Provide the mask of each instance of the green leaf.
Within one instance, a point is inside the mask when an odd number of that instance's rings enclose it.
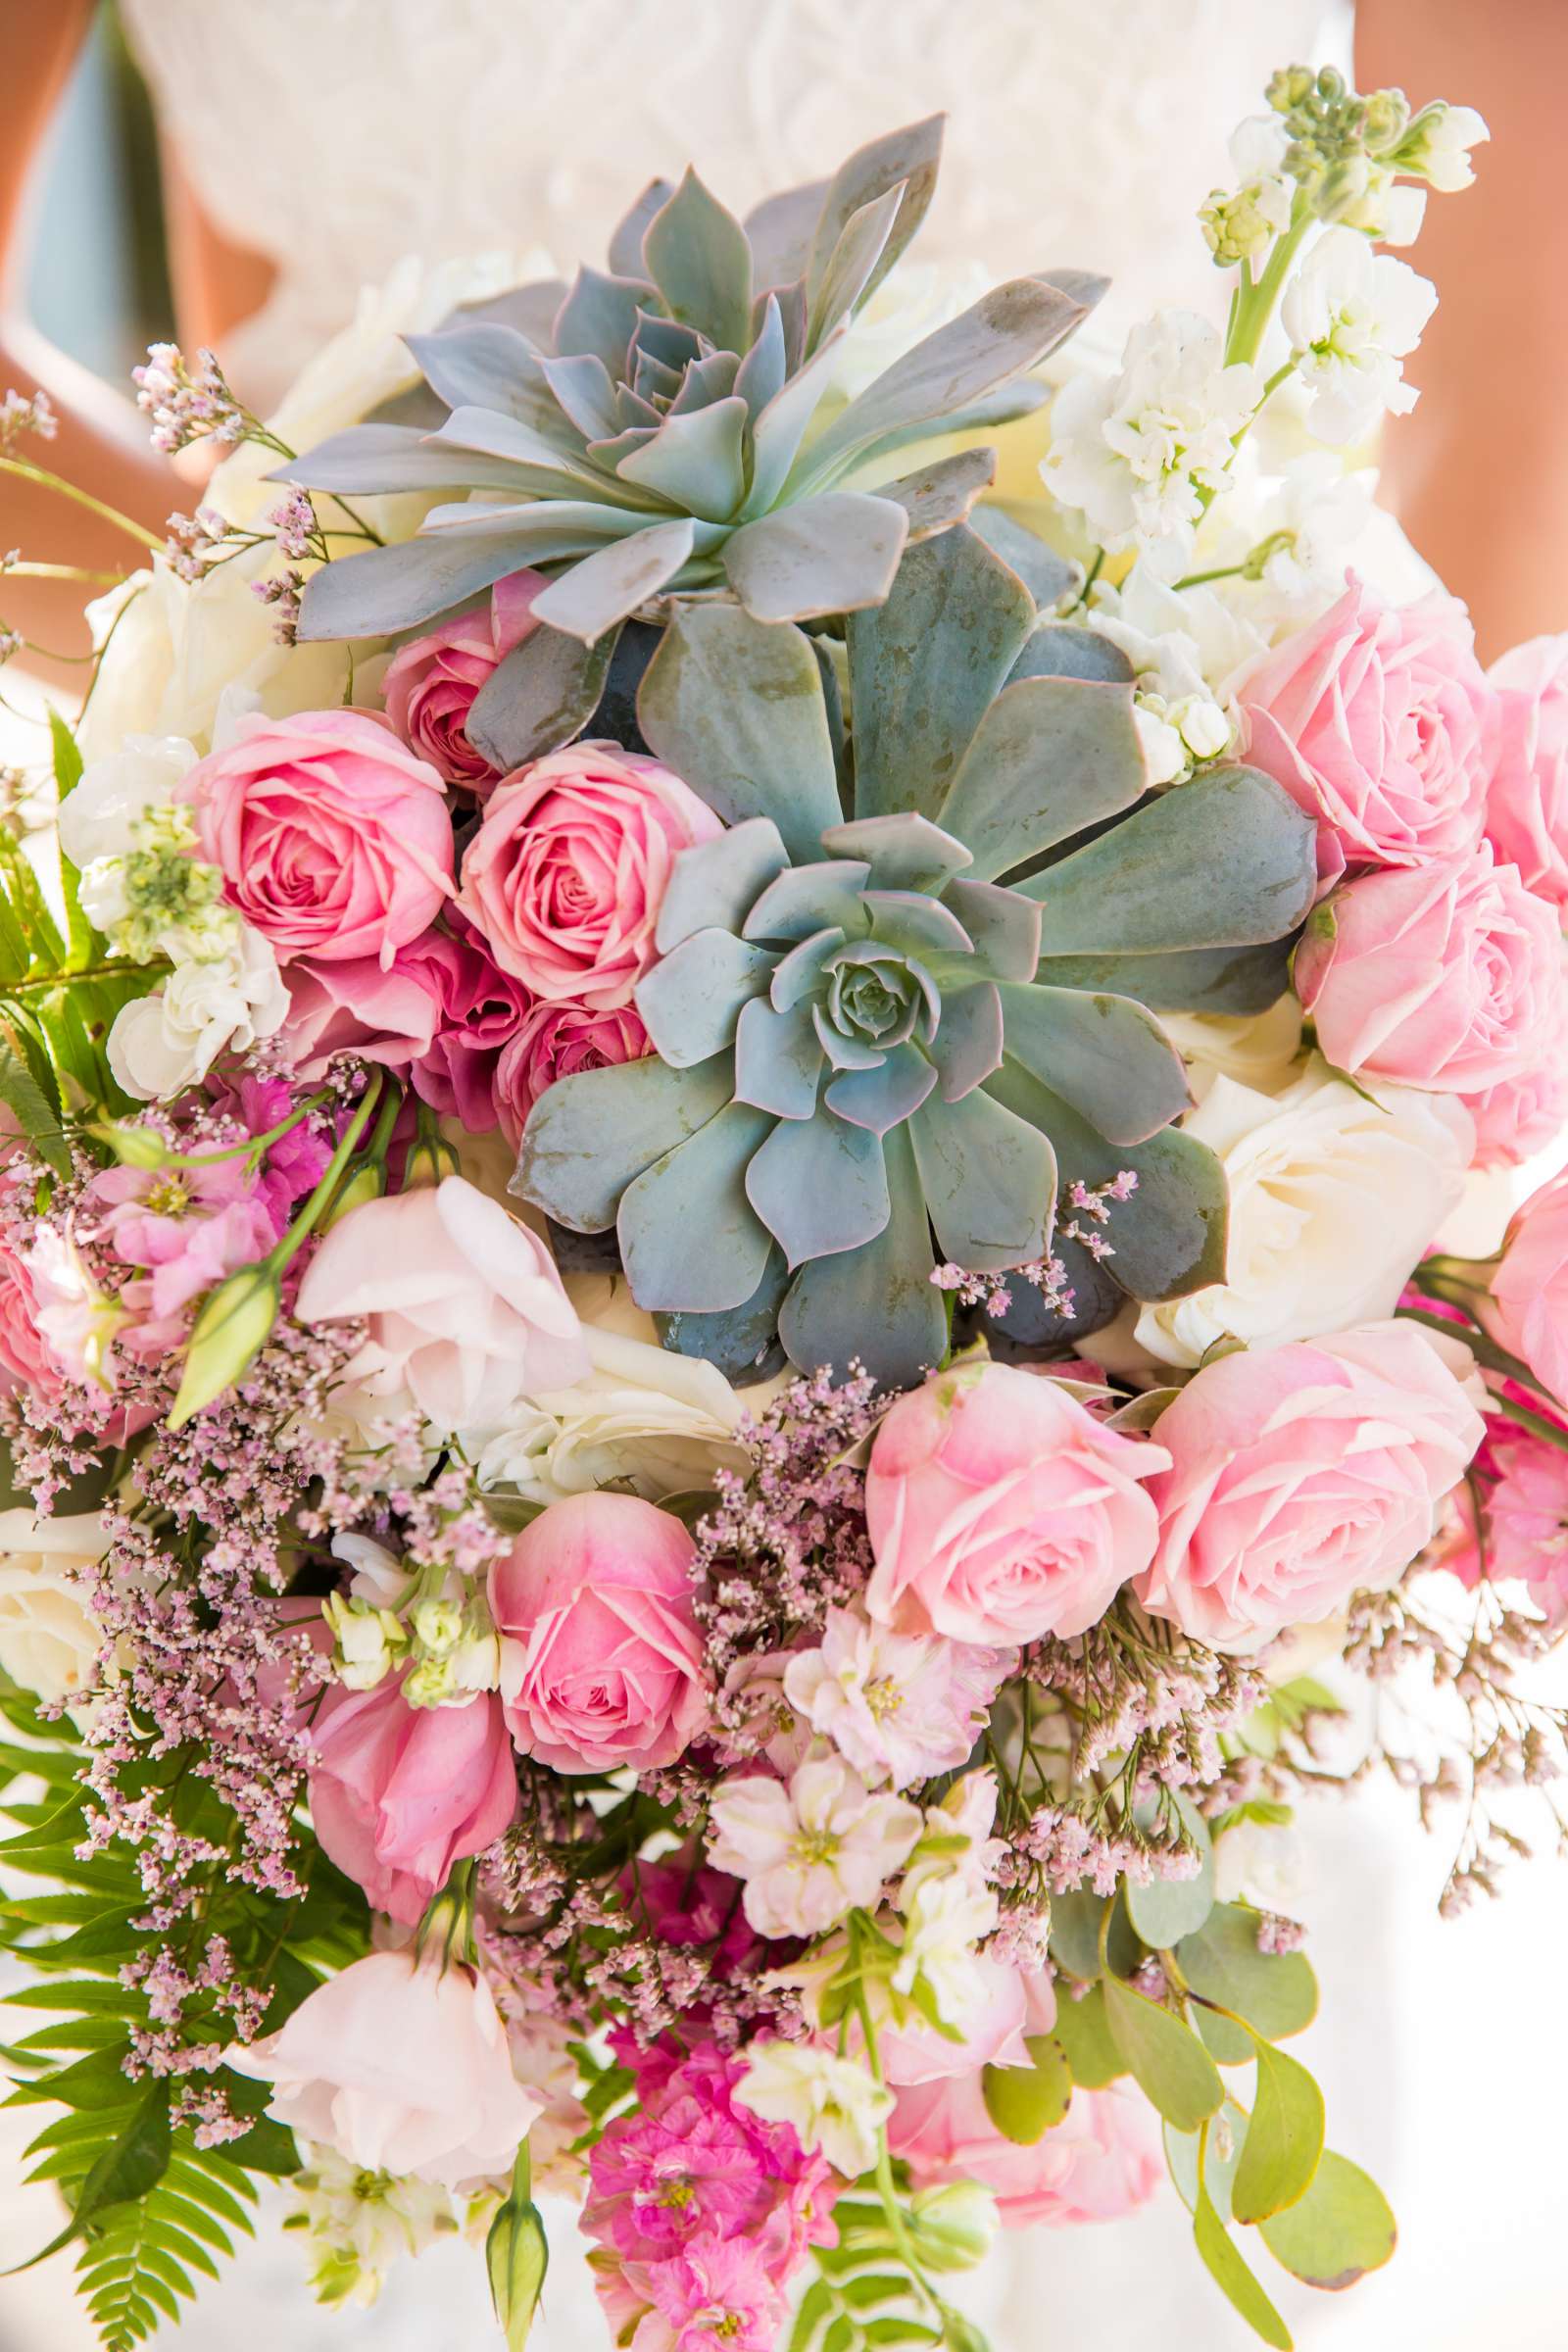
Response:
[[[1273,2256],[1302,2282],[1331,2291],[1342,2290],[1389,2261],[1396,2243],[1396,2224],[1383,2192],[1364,2171],[1334,2151],[1324,2152],[1309,2189],[1297,2203],[1261,2223],[1260,2233]]]
[[[1087,1892],[1077,1891],[1054,1896],[1050,1916],[1050,1947],[1052,1958],[1080,1982],[1093,1983],[1102,1974],[1099,1946],[1100,1922],[1105,1906],[1103,1899]]]
[[[983,2095],[988,2115],[999,2132],[1017,2144],[1032,2145],[1066,2116],[1072,2093],[1072,2076],[1062,2043],[1051,2036],[1031,2036],[1027,2043],[1031,2060],[1029,2067],[985,2066],[982,2078]]]
[[[1088,2089],[1102,2088],[1129,2071],[1108,2029],[1102,1988],[1098,1983],[1076,2000],[1064,1989],[1058,2000],[1054,2035],[1064,2050],[1074,2082]]]
[[[1231,2186],[1246,2134],[1248,2117],[1229,2097],[1217,2116],[1192,2133],[1179,2132],[1168,2123],[1162,2123],[1162,2136],[1169,2175],[1188,2212],[1196,2212],[1199,2196],[1200,2160],[1202,2167],[1202,2180],[1222,2222],[1231,2222]],[[1225,2153],[1217,2152],[1222,2143]]]
[[[1174,1799],[1200,1860],[1198,1875],[1189,1879],[1155,1879],[1141,1885],[1128,1882],[1125,1900],[1132,1923],[1145,1943],[1155,1949],[1170,1949],[1202,1927],[1214,1904],[1214,1861],[1209,1828],[1189,1797],[1178,1793]]]
[[[1183,1939],[1176,1952],[1183,1975],[1195,1992],[1236,2013],[1270,2042],[1289,2037],[1310,2024],[1317,2010],[1317,1984],[1311,1966],[1302,1953],[1265,1954],[1257,1946],[1258,1914],[1243,1905],[1217,1904],[1200,1933]],[[1253,2055],[1252,2037],[1226,2019],[1200,2009],[1199,2023],[1205,2042],[1222,2065],[1250,2063]]]
[[[1240,2223],[1260,2223],[1292,2206],[1307,2193],[1323,2151],[1325,2123],[1323,2096],[1314,2079],[1299,2062],[1259,2037],[1256,2043],[1257,2075],[1256,2091],[1233,2188],[1233,2212]]]
[[[74,736],[69,724],[59,711],[51,706],[47,709],[52,745],[53,766],[59,800],[63,801],[80,779],[83,763]]]
[[[1242,2257],[1220,2220],[1209,2194],[1200,2182],[1194,2220],[1194,2237],[1200,2257],[1229,2301],[1259,2337],[1278,2352],[1292,2352],[1293,2339],[1285,2324]]]
[[[1183,2131],[1191,2131],[1219,2108],[1226,2094],[1213,2060],[1196,2034],[1179,2018],[1109,1974],[1102,1984],[1108,2031],[1126,2065],[1159,2113]]]

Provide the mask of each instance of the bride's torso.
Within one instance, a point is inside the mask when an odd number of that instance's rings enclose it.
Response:
[[[735,209],[829,170],[867,135],[940,108],[951,116],[941,189],[917,250],[920,261],[982,264],[994,277],[1065,262],[1108,271],[1121,323],[1162,300],[1215,305],[1215,281],[1192,215],[1226,172],[1225,131],[1259,102],[1270,70],[1316,50],[1324,0],[122,0],[167,132],[205,212],[227,239],[265,255],[278,271],[271,298],[226,352],[237,382],[264,405],[405,254],[433,260],[544,247],[562,269],[602,257],[609,230],[646,180],[693,162]]]

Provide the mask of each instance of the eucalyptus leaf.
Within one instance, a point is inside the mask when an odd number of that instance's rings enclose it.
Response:
[[[1303,2030],[1317,2013],[1317,1985],[1311,1966],[1302,1953],[1266,1954],[1257,1947],[1258,1914],[1241,1905],[1217,1903],[1201,1929],[1178,1944],[1177,1956],[1183,1975],[1195,1992],[1241,2016],[1254,2032],[1274,2042]],[[1204,2040],[1222,2064],[1245,2064],[1253,2057],[1253,2037],[1218,2015],[1199,2011]]]
[[[1245,2142],[1231,2191],[1237,2221],[1257,2224],[1296,2204],[1308,2191],[1323,2152],[1325,2130],[1324,2098],[1315,2081],[1300,2063],[1260,2037],[1255,2042],[1256,2085]]]
[[[1100,1981],[1110,2037],[1134,2078],[1160,2114],[1182,2131],[1193,2131],[1222,2105],[1225,2092],[1213,2060],[1197,2034],[1172,2012],[1136,1991],[1118,1977],[1107,1975]]]
[[[596,711],[618,639],[611,632],[590,645],[543,624],[530,630],[490,674],[471,705],[464,727],[470,742],[502,775],[571,741]]]
[[[1109,2032],[1102,1988],[1098,1983],[1077,1998],[1065,1990],[1059,1997],[1054,2034],[1065,2053],[1074,2082],[1087,2089],[1102,2088],[1128,2073],[1128,2067]]]
[[[1127,1909],[1138,1934],[1151,1948],[1168,1950],[1201,1928],[1214,1902],[1214,1856],[1208,1826],[1190,1798],[1178,1791],[1174,1799],[1200,1861],[1197,1875],[1186,1879],[1156,1877],[1141,1884],[1129,1880],[1126,1890]]]
[[[1034,2145],[1067,2115],[1074,2082],[1062,2044],[1053,2036],[1030,2036],[1027,2042],[1031,2060],[1027,2067],[987,2065],[982,2072],[982,2090],[987,2113],[998,2132],[1015,2144]]]
[[[1324,2151],[1309,2188],[1297,2203],[1261,2222],[1260,2232],[1271,2253],[1291,2274],[1312,2286],[1331,2291],[1343,2290],[1391,2260],[1397,2239],[1396,2219],[1382,2191],[1364,2171],[1337,2152]]]
[[[1194,2237],[1200,2256],[1228,2300],[1263,2342],[1281,2352],[1292,2352],[1293,2340],[1287,2326],[1257,2281],[1226,2230],[1205,2188],[1200,2183],[1194,2221]]]

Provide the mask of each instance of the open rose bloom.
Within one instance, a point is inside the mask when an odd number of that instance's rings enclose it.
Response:
[[[25,791],[60,823],[0,844],[0,1789],[12,1811],[4,1943],[21,1975],[17,2096],[45,2109],[34,2154],[108,2352],[177,2317],[263,2177],[323,2303],[384,2306],[387,2342],[422,2335],[406,2265],[440,2237],[488,2283],[497,2341],[597,2352],[1033,2352],[1054,2316],[974,2278],[1000,2230],[1046,2230],[1073,2312],[1097,2223],[1096,2341],[1173,2352],[1161,2250],[1183,2240],[1215,2282],[1192,2342],[1289,2341],[1306,2300],[1390,2261],[1396,2220],[1306,2069],[1387,1977],[1396,1874],[1341,1835],[1351,1965],[1302,1946],[1325,1906],[1297,1811],[1386,1773],[1450,1856],[1445,1910],[1495,1889],[1568,1760],[1549,1653],[1568,1626],[1568,643],[1545,635],[1483,664],[1468,611],[1369,511],[1380,420],[1443,390],[1416,351],[1438,292],[1399,256],[1488,134],[1471,110],[1288,65],[1270,80],[1199,215],[1212,299],[1080,334],[1105,288],[1093,246],[1006,283],[908,256],[937,182],[943,117],[888,128],[803,189],[712,189],[674,153],[595,253],[403,264],[263,420],[214,353],[157,345],[135,380],[157,449],[213,466],[203,504],[96,605],[80,717],[57,713]],[[470,17],[492,19],[484,71],[429,73],[424,175],[478,174],[526,11],[429,9],[444,60]],[[859,17],[918,52],[922,16],[810,10],[814,122]],[[48,400],[0,387],[0,466],[48,483]],[[780,78],[740,5],[662,12],[669,39],[743,40],[764,107]],[[607,160],[516,122],[518,169],[597,194]],[[1202,193],[1178,109],[1160,184],[1174,220]],[[1051,75],[1019,78],[1046,175],[1058,167]],[[371,78],[344,64],[330,102],[377,122]],[[634,70],[608,30],[595,70],[612,102]],[[1463,2155],[1485,2237],[1498,2171]],[[1521,2018],[1530,1953],[1491,1987]],[[364,213],[322,180],[340,245]],[[1422,2335],[1390,2287],[1388,2341]]]

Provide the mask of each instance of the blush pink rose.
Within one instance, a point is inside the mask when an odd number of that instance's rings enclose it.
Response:
[[[409,1393],[424,1415],[445,1431],[497,1423],[524,1393],[571,1387],[591,1369],[581,1328],[549,1252],[528,1229],[463,1177],[450,1176],[440,1184],[363,1202],[330,1228],[305,1272],[294,1310],[308,1324],[366,1317],[368,1337],[345,1370],[345,1380],[370,1396]]]
[[[657,761],[608,743],[590,742],[568,746],[516,771],[496,790],[464,856],[460,904],[501,964],[541,999],[609,1008],[629,1004],[636,983],[655,957],[655,923],[676,856],[722,831],[719,820],[686,784]]]
[[[441,1116],[456,1116],[468,1133],[487,1132],[497,1124],[497,1070],[504,1051],[524,1019],[529,1001],[519,982],[500,970],[477,936],[455,917],[451,929],[430,929],[400,951],[388,968],[374,957],[346,962],[296,961],[287,974],[291,1007],[283,1029],[292,1069],[307,1084],[320,1077],[334,1055],[347,1053],[408,1074],[417,1096]]]
[[[1403,609],[1387,607],[1353,576],[1345,593],[1321,618],[1264,657],[1236,689],[1248,731],[1247,759],[1273,776],[1319,824],[1320,870],[1331,879],[1348,865],[1415,865],[1469,850],[1479,837],[1497,731],[1496,696],[1475,659],[1471,626],[1463,606],[1441,592]]]
[[[1297,994],[1315,1022],[1320,1049],[1335,1067],[1365,1077],[1469,1097],[1525,1074],[1539,1058],[1563,1017],[1562,949],[1554,908],[1525,888],[1514,866],[1495,864],[1486,842],[1465,857],[1414,869],[1387,869],[1349,881],[1313,913],[1296,953],[1294,975]]]
[[[679,1519],[635,1496],[598,1491],[558,1500],[522,1531],[489,1577],[492,1614],[503,1634],[501,1686],[508,1723],[518,1749],[558,1771],[649,1770],[673,1762],[702,1731],[708,1718],[708,1691],[692,1576],[696,1545]]]
[[[1160,1520],[1158,1550],[1135,1588],[1145,1607],[1214,1650],[1250,1655],[1290,1626],[1322,1621],[1361,1589],[1385,1589],[1431,1540],[1441,1501],[1462,1476],[1484,1434],[1482,1418],[1432,1339],[1411,1323],[1388,1322],[1321,1341],[1232,1352],[1200,1369],[1156,1423],[1172,1464],[1151,1487]]]
[[[223,2055],[236,2072],[274,2086],[270,2116],[367,2172],[412,2176],[455,2191],[471,2190],[511,2175],[515,2153],[544,2104],[516,2080],[510,2061],[507,2033],[484,1978],[462,1964],[443,1968],[436,1954],[417,1962],[409,1950],[373,1952],[350,1965],[310,1994],[275,2034]]]
[[[525,569],[497,582],[487,604],[450,620],[399,650],[386,671],[383,688],[387,714],[403,741],[447,779],[484,796],[500,774],[469,740],[466,726],[474,700],[504,659],[533,631],[532,601],[547,582],[541,573]]]
[[[496,1694],[482,1691],[465,1705],[416,1709],[402,1697],[401,1677],[388,1677],[367,1691],[329,1691],[310,1729],[316,1757],[309,1774],[309,1801],[318,1838],[330,1859],[362,1887],[372,1907],[409,1926],[416,1923],[458,1860],[481,1851],[500,1838],[514,1816],[517,1792],[514,1755]]]
[[[23,1388],[49,1399],[58,1398],[64,1386],[64,1373],[37,1327],[38,1300],[30,1271],[5,1235],[0,1232],[0,1394],[10,1395]]]
[[[1483,1169],[1520,1165],[1555,1140],[1568,1125],[1568,992],[1565,988],[1555,1013],[1547,1013],[1533,1060],[1521,1071],[1462,1100],[1474,1122],[1475,1136],[1472,1164]]]
[[[898,1629],[998,1647],[1082,1633],[1101,1618],[1122,1584],[1149,1566],[1157,1531],[1157,1514],[1142,1482],[1169,1465],[1162,1447],[1110,1431],[1054,1381],[1015,1367],[993,1364],[939,1374],[894,1404],[877,1429],[866,1483],[866,1512],[875,1567],[865,1595],[871,1616]]]
[[[408,750],[385,719],[368,711],[341,709],[271,719],[257,713],[241,719],[230,742],[191,767],[177,791],[193,808],[203,857],[222,870],[227,901],[270,943],[280,964],[299,955],[339,961],[374,956],[384,964],[430,924],[454,888],[454,843],[444,785],[438,771]]]
[[[1541,637],[1510,650],[1494,664],[1489,677],[1498,696],[1500,718],[1498,750],[1487,801],[1486,829],[1500,859],[1514,863],[1528,887],[1552,903],[1561,914],[1568,912],[1568,634]]]
[[[1504,1348],[1520,1359],[1558,1400],[1568,1406],[1568,1174],[1561,1174],[1541,1188],[1518,1209],[1506,1232],[1500,1259],[1479,1310],[1486,1328]]]
[[[600,1011],[581,1004],[538,1003],[525,1013],[500,1055],[494,1078],[495,1112],[513,1149],[518,1148],[529,1111],[545,1090],[557,1080],[581,1071],[642,1057],[650,1051],[646,1030],[634,1006],[627,1004]]]
[[[986,2109],[981,2078],[977,2073],[901,2089],[887,2130],[892,2152],[908,2164],[917,2187],[974,2180],[994,2189],[1003,2226],[1066,2225],[1122,2219],[1152,2198],[1164,2174],[1154,2111],[1132,2086],[1117,2083],[1097,2092],[1075,2087],[1065,2119],[1029,2146],[1009,2140],[997,2130]]]

